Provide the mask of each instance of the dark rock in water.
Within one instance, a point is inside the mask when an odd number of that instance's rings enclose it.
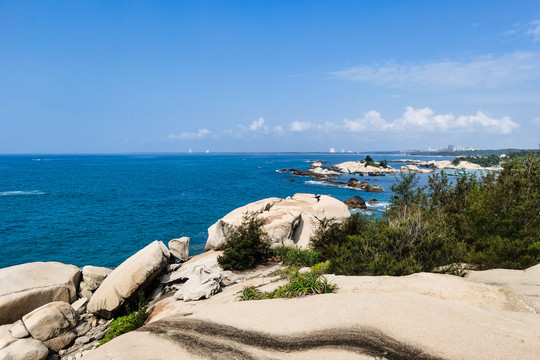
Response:
[[[359,196],[353,196],[345,201],[344,203],[350,208],[359,209],[366,209],[367,207],[365,201]]]
[[[375,199],[372,199],[367,202],[370,204],[378,204],[379,202],[379,201]]]
[[[324,180],[329,178],[333,178],[334,179],[339,178],[339,175],[329,174],[322,174],[313,172],[308,170],[292,169],[281,169],[283,170],[278,170],[278,172],[282,173],[286,172],[296,176],[307,177],[312,177],[316,180]]]
[[[350,178],[347,184],[350,187],[356,188],[360,188],[362,187],[362,183],[358,180],[355,178]]]
[[[295,182],[295,180],[293,179],[285,179],[285,181],[290,182]]]
[[[370,192],[384,192],[384,190],[380,187],[376,185],[367,185],[364,189],[365,191]]]

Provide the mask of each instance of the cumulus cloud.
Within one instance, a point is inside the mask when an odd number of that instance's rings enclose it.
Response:
[[[256,131],[260,129],[268,129],[268,126],[265,126],[264,123],[264,118],[260,117],[260,118],[252,122],[252,123],[249,128],[252,131]]]
[[[262,134],[266,135],[274,133],[275,134],[283,134],[283,127],[279,125],[272,127],[266,124],[264,119],[265,118],[261,117],[255,120],[248,126],[242,124],[238,124],[236,129],[227,129],[222,132],[226,135],[234,137],[239,138],[246,136],[258,136]]]
[[[200,129],[196,132],[182,132],[182,133],[178,135],[174,134],[170,134],[168,137],[169,139],[176,140],[192,139],[203,138],[207,136],[211,133],[208,129]]]
[[[494,133],[504,134],[508,134],[520,126],[508,117],[503,117],[499,119],[492,118],[479,110],[473,115],[466,115],[456,116],[453,114],[436,114],[431,108],[415,109],[412,107],[407,107],[402,117],[391,123],[388,127],[397,130],[413,130],[435,132],[445,132],[450,130],[467,131],[474,131],[480,129],[488,130]]]
[[[358,119],[352,120],[347,119],[343,120],[344,125],[345,129],[351,132],[360,132],[372,130],[380,130],[385,129],[388,125],[382,118],[380,113],[371,109],[370,111],[366,112],[363,117]]]
[[[504,134],[508,134],[520,126],[508,117],[503,117],[499,119],[493,118],[484,113],[479,111],[472,115],[463,115],[457,116],[453,114],[436,114],[432,109],[428,108],[415,109],[409,106],[405,110],[401,117],[393,121],[386,121],[382,118],[381,114],[373,110],[367,112],[360,118],[352,120],[348,119],[344,119],[341,126],[330,123],[320,124],[316,124],[309,122],[300,122],[296,121],[290,124],[290,132],[303,132],[317,130],[322,130],[345,131],[354,133],[392,131],[395,132],[422,132],[443,133],[453,131],[472,132],[482,130],[486,130],[493,133]]]
[[[439,89],[484,86],[496,87],[505,84],[540,80],[540,52],[516,52],[497,56],[491,55],[486,55],[470,59],[451,59],[419,63],[397,63],[389,62],[383,65],[361,65],[331,73],[335,77],[353,81],[393,87],[419,86],[430,87]],[[531,30],[532,35],[537,30]]]

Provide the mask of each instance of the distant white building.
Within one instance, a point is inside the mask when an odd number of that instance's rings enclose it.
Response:
[[[336,152],[335,148],[330,148],[330,153],[335,153]]]

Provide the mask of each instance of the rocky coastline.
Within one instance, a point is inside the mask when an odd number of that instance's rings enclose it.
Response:
[[[326,274],[326,279],[339,287],[336,293],[289,299],[238,301],[238,295],[246,285],[266,291],[274,289],[283,282],[278,272],[286,267],[278,262],[242,272],[224,271],[217,262],[226,235],[250,212],[262,219],[273,245],[308,249],[311,235],[322,221],[339,221],[350,216],[347,205],[329,196],[297,193],[293,197],[264,199],[231,211],[208,229],[208,238],[204,253],[189,257],[189,238],[172,239],[167,245],[160,241],[153,241],[114,269],[91,266],[79,267],[53,262],[36,262],[0,269],[0,359],[18,360],[130,359],[259,359],[276,358],[299,359],[315,358],[336,359],[536,359],[540,351],[540,265],[524,270],[504,270],[472,271],[464,278],[442,274],[422,273],[402,277],[342,276]],[[98,348],[99,343],[122,308],[143,292],[147,294],[149,318],[142,328],[118,337]],[[362,208],[366,201],[354,198],[354,207]]]

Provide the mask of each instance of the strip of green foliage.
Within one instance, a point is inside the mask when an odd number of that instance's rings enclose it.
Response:
[[[274,257],[282,261],[284,265],[288,266],[301,267],[310,267],[318,263],[319,263],[319,257],[317,252],[313,250],[303,250],[295,248],[289,247],[281,246],[273,249]]]
[[[500,174],[490,173],[478,178],[460,178],[454,183],[442,172],[430,176],[428,187],[418,187],[416,173],[401,173],[401,180],[391,188],[394,192],[391,207],[381,219],[353,216],[341,224],[324,224],[312,239],[313,247],[321,259],[329,261],[329,272],[350,275],[405,275],[420,271],[433,271],[450,264],[465,262],[476,265],[479,269],[496,267],[522,269],[540,263],[540,160],[531,153],[527,157],[515,158],[507,162]]]
[[[329,284],[326,278],[316,273],[298,273],[297,271],[290,275],[289,276],[289,283],[286,284],[277,288],[271,292],[263,292],[252,286],[245,287],[242,293],[239,297],[240,300],[257,300],[281,298],[289,298],[302,297],[307,295],[329,293],[333,292],[337,289],[337,285]]]
[[[138,306],[138,310],[130,313],[128,315],[119,317],[110,323],[109,330],[105,335],[100,342],[99,345],[100,346],[106,343],[116,337],[131,331],[135,330],[144,325],[144,324],[148,317],[147,308],[147,302],[144,297],[145,296],[140,296]]]
[[[264,223],[262,219],[257,218],[256,214],[249,214],[245,216],[241,225],[231,230],[226,239],[224,247],[224,251],[222,255],[218,257],[218,262],[224,270],[243,270],[252,268],[259,264],[266,262],[271,257],[272,253],[269,240],[267,234],[263,231],[262,227]]]
[[[471,163],[477,164],[483,167],[490,167],[498,165],[501,163],[501,159],[499,155],[494,154],[486,156],[463,156],[455,158],[452,162],[453,165],[458,166],[460,161],[467,161]]]

